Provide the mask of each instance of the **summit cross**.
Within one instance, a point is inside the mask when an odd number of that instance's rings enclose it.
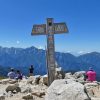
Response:
[[[47,59],[46,57],[47,61],[47,65],[48,77],[48,85],[50,85],[55,79],[55,51],[54,38],[54,34],[68,33],[68,29],[66,25],[67,24],[63,22],[61,23],[54,23],[54,22],[53,18],[47,18],[47,23],[46,24],[34,25],[33,26],[32,30],[31,35],[46,35],[47,37]]]

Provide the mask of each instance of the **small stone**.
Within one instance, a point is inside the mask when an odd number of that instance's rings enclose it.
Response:
[[[22,97],[22,99],[27,100],[33,100],[33,98],[32,94],[28,93],[27,95]]]

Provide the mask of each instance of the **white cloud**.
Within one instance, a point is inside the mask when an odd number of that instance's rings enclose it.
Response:
[[[67,51],[67,53],[71,53],[71,51]]]
[[[16,43],[19,44],[21,42],[17,40]]]
[[[81,54],[86,53],[84,51],[80,51],[77,53]]]
[[[36,47],[39,49],[45,49],[43,48],[45,47],[41,46]]]
[[[78,54],[82,54],[91,53],[90,51],[79,51]]]

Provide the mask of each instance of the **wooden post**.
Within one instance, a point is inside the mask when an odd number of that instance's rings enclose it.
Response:
[[[48,85],[50,85],[55,79],[55,54],[54,41],[54,31],[53,18],[48,18],[47,21],[47,27],[46,25],[47,32],[46,30],[47,34],[47,48],[48,54],[47,52],[48,62]]]
[[[48,72],[47,70],[48,73],[48,85],[52,85],[51,84],[55,79],[55,53],[54,38],[54,34],[60,34],[68,32],[68,27],[67,29],[66,23],[62,22],[63,23],[55,23],[53,22],[53,18],[47,18],[47,23],[46,24],[34,25],[33,26],[32,30],[31,35],[46,35],[47,37],[47,50],[46,54],[47,52],[46,58],[47,56],[47,63],[46,61],[47,67]]]

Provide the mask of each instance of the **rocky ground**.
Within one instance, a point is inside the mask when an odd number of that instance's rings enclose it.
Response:
[[[47,77],[36,76],[32,76],[27,79],[19,80],[19,81],[8,79],[4,79],[0,81],[0,100],[44,100],[44,97],[48,87],[45,81],[47,80]]]
[[[84,81],[84,76],[85,72],[83,71],[79,72],[76,72],[76,73],[72,75],[71,73],[66,73],[65,75],[65,79],[63,79],[55,80],[48,89],[45,97],[45,100],[100,100],[100,82],[94,81],[96,82],[90,82]]]
[[[0,100],[100,100],[100,83],[95,81],[96,82],[88,82],[84,81],[84,71],[80,71],[82,72],[76,72],[76,73],[72,75],[71,73],[66,73],[64,79],[61,79],[61,75],[56,75],[58,79],[56,79],[48,88],[47,83],[47,76],[42,76],[38,75],[36,76],[32,76],[27,79],[19,80],[18,81],[9,79],[4,79],[0,80]]]

